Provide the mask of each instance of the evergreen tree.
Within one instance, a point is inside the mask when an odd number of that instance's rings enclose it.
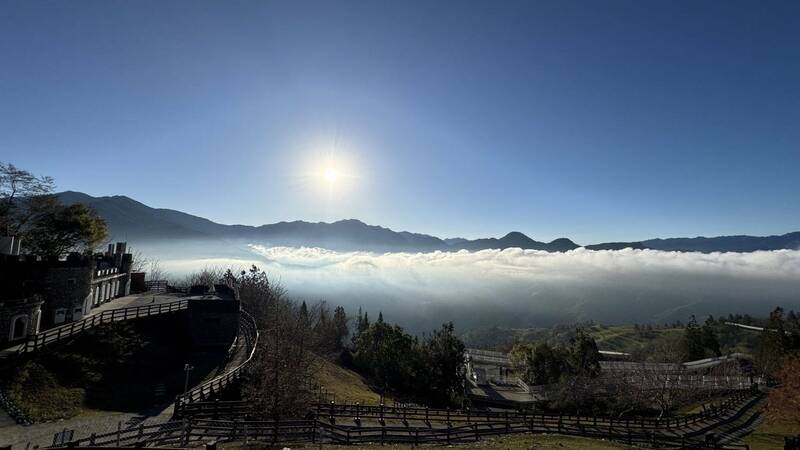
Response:
[[[334,341],[336,349],[341,349],[344,344],[344,341],[349,333],[348,319],[342,306],[337,306],[334,311],[333,319]]]
[[[703,339],[702,332],[696,321],[695,317],[691,316],[690,322],[686,325],[681,342],[681,349],[682,359],[684,362],[697,360],[705,358],[705,352],[703,344]]]
[[[704,349],[710,351],[714,356],[718,357],[722,355],[720,344],[713,328],[714,322],[713,316],[709,316],[702,328],[701,333],[701,343]]]
[[[443,405],[453,403],[463,395],[464,379],[462,372],[464,361],[465,347],[463,342],[455,335],[453,323],[446,323],[438,330],[434,331],[431,337],[424,345],[425,390],[429,391],[427,397],[435,404]]]
[[[570,355],[570,364],[573,374],[593,378],[600,374],[600,355],[595,340],[582,329],[578,329],[576,334],[570,341],[571,348]]]
[[[779,368],[781,360],[791,346],[791,338],[787,336],[784,318],[784,310],[778,306],[770,315],[767,325],[762,332],[759,348],[756,359],[757,364],[764,374],[773,375]]]

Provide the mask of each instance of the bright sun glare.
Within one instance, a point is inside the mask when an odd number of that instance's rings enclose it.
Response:
[[[324,173],[324,177],[327,182],[332,184],[333,183],[337,180],[338,176],[338,173],[335,168],[329,167],[325,169]]]

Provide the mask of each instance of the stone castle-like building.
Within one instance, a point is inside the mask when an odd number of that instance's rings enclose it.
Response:
[[[127,251],[127,243],[109,244],[106,252],[91,257],[74,253],[63,260],[55,259],[45,259],[28,255],[19,255],[19,245],[0,246],[0,348],[23,340],[39,331],[72,321],[80,320],[94,308],[114,298],[130,294],[133,257]]]

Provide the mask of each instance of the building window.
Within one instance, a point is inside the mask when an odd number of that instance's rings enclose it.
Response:
[[[55,310],[53,323],[56,324],[64,323],[66,319],[66,309],[64,308],[60,308]]]
[[[67,286],[71,288],[72,288],[75,286],[76,282],[77,281],[73,278],[71,278],[67,280]]]
[[[27,325],[28,319],[26,315],[18,315],[13,318],[11,322],[11,328],[9,338],[12,341],[24,338],[27,333]]]

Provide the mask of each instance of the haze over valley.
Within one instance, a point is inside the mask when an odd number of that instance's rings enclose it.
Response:
[[[379,312],[414,331],[425,331],[449,319],[465,330],[490,326],[527,327],[592,320],[602,323],[661,323],[687,320],[688,316],[725,315],[732,311],[756,314],[773,305],[800,309],[800,232],[764,237],[746,236],[656,239],[630,243],[602,243],[581,247],[566,238],[544,244],[515,231],[501,238],[447,240],[419,233],[399,232],[349,219],[332,223],[286,222],[261,226],[223,225],[173,210],[155,209],[123,196],[95,198],[71,191],[58,195],[66,203],[81,201],[93,207],[107,222],[113,239],[126,240],[148,257],[158,259],[171,278],[176,281],[201,267],[246,268],[254,264],[264,269],[294,297],[311,301],[322,300],[355,311],[360,307],[375,314]]]

